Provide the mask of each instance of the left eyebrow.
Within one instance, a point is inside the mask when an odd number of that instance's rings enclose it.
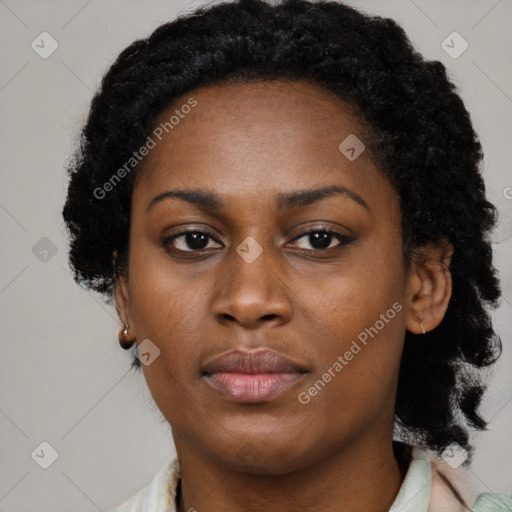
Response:
[[[303,189],[285,193],[278,194],[276,197],[278,208],[282,210],[306,206],[337,194],[346,196],[365,208],[370,210],[369,206],[363,198],[354,192],[342,186],[336,185],[332,185],[314,189]],[[188,203],[196,205],[203,210],[209,210],[213,211],[222,209],[226,204],[219,195],[214,192],[204,189],[197,188],[195,189],[181,189],[169,190],[155,196],[147,206],[146,213],[155,205],[168,198],[177,198]]]
[[[332,185],[326,187],[314,189],[307,189],[299,190],[288,193],[282,194],[278,196],[278,205],[280,209],[290,209],[309,205],[331,196],[338,194],[345,195],[367,209],[370,210],[369,206],[364,199],[354,192],[344,187],[337,185]]]

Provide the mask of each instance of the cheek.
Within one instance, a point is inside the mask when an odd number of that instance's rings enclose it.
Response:
[[[147,383],[158,405],[162,405],[162,396],[169,402],[179,402],[183,396],[183,387],[190,378],[190,368],[196,361],[198,350],[198,340],[205,338],[199,335],[201,323],[200,316],[205,314],[200,309],[204,304],[207,287],[191,286],[176,269],[171,267],[170,263],[159,255],[155,257],[155,251],[147,249],[141,245],[133,248],[130,264],[130,287],[132,298],[132,306],[131,311],[136,329],[136,334],[138,342],[148,339],[157,346],[160,354],[150,366],[142,366]]]
[[[312,302],[312,313],[307,321],[316,323],[317,341],[315,349],[318,358],[315,372],[305,389],[304,401],[310,400],[309,405],[317,412],[314,416],[354,427],[380,412],[394,397],[405,331],[404,280],[399,251],[392,248],[386,252],[381,249],[376,256],[361,257],[352,263],[349,269],[340,269],[335,278],[326,281],[317,296],[322,298]]]
[[[390,332],[389,323],[397,324],[395,317],[398,309],[402,309],[406,291],[404,270],[401,261],[400,247],[377,245],[368,243],[364,248],[353,251],[344,263],[333,269],[326,275],[310,285],[312,299],[309,306],[314,310],[314,318],[321,319],[329,328],[331,336],[342,335],[342,339],[353,338],[380,319],[390,308],[392,309],[383,321],[391,317],[392,322],[385,322],[386,331]],[[392,307],[395,302],[400,303],[402,307]]]
[[[139,241],[130,246],[130,287],[132,299],[132,312],[138,332],[136,333],[146,337],[165,338],[173,334],[174,329],[190,313],[201,298],[200,290],[192,286],[188,286],[180,269],[169,260],[163,248],[157,246],[156,241],[152,240],[135,230],[131,238]]]
[[[392,303],[374,298],[366,310],[351,309],[348,305],[332,316],[328,325],[331,333],[329,341],[323,340],[320,348],[317,352],[318,360],[315,370],[301,390],[297,398],[304,409],[301,413],[312,419],[310,424],[318,431],[323,432],[324,439],[328,438],[334,443],[357,435],[374,425],[391,424],[393,420],[393,410],[399,366],[403,343],[404,323],[401,306],[398,302]]]

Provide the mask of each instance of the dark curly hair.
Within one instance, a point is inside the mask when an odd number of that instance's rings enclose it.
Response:
[[[409,266],[414,250],[435,241],[448,240],[454,249],[450,267],[454,290],[444,319],[437,328],[423,336],[406,333],[396,401],[396,425],[402,436],[439,453],[454,441],[471,453],[468,429],[482,430],[487,425],[477,411],[485,387],[483,369],[494,363],[501,351],[500,339],[493,330],[488,309],[496,306],[501,293],[493,265],[489,233],[496,221],[496,209],[487,200],[479,167],[483,154],[469,115],[442,62],[425,60],[412,46],[404,32],[393,20],[366,15],[340,3],[328,1],[285,0],[275,5],[259,0],[242,0],[202,8],[159,27],[146,39],[136,41],[122,52],[106,74],[93,100],[77,151],[68,168],[70,183],[63,214],[70,237],[70,263],[76,282],[104,295],[111,305],[116,277],[126,271],[132,192],[140,164],[107,195],[99,200],[93,192],[104,185],[146,140],[160,114],[178,98],[201,87],[235,81],[272,80],[292,80],[316,84],[352,105],[371,134],[368,144],[379,167],[398,192],[401,204],[404,263]]]

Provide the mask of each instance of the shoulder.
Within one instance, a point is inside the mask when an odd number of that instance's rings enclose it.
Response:
[[[477,499],[470,512],[512,512],[512,496],[507,496],[499,494],[486,493],[482,493]]]
[[[479,483],[472,472],[467,470],[463,467],[452,467],[440,457],[429,454],[432,478],[430,502],[428,512],[512,512],[512,497],[489,493],[478,494]]]
[[[175,504],[176,490],[180,475],[178,459],[174,455],[154,477],[148,485],[127,501],[109,512],[144,512],[148,511],[155,512],[175,512]]]

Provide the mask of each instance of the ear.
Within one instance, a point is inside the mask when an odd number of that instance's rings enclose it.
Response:
[[[440,324],[446,312],[452,291],[452,280],[449,267],[454,247],[445,239],[432,243],[415,250],[412,256],[410,268],[408,273],[407,292],[407,301],[408,307],[406,325],[407,330],[418,335],[431,330]]]
[[[133,332],[134,325],[131,313],[131,300],[127,276],[118,272],[116,264],[117,255],[117,251],[114,251],[113,256],[113,263],[115,279],[114,284],[114,295],[117,313],[123,325],[127,323]]]

